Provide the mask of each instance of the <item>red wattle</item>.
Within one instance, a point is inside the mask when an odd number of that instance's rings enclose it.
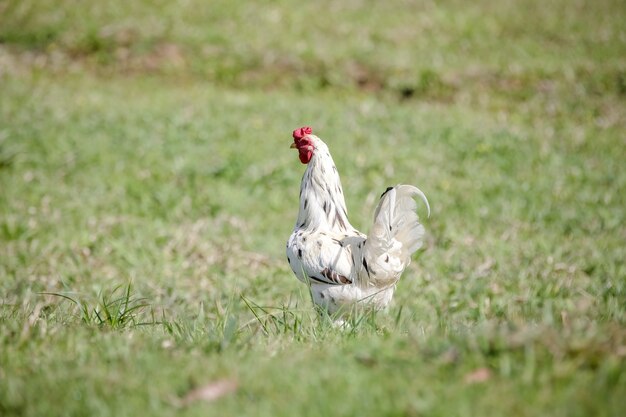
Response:
[[[313,153],[311,150],[300,149],[299,152],[299,157],[300,161],[304,164],[308,164],[312,157]]]

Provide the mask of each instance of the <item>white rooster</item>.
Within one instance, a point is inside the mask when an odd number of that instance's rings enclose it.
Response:
[[[301,181],[299,212],[295,227],[287,243],[287,257],[291,268],[299,280],[309,285],[313,301],[332,315],[340,316],[351,311],[356,304],[379,310],[387,306],[392,299],[396,284],[414,252],[423,245],[424,228],[417,217],[415,197],[420,197],[424,202],[430,215],[429,203],[422,191],[412,185],[400,185],[388,188],[382,195],[374,215],[374,222],[368,237],[357,230],[349,223],[342,187],[336,167],[326,144],[313,134],[311,127],[303,127],[293,132],[294,142],[291,146],[299,151],[300,162],[308,165]]]

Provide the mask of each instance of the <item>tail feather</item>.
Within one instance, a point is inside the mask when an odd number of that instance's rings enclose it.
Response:
[[[382,195],[374,216],[374,223],[363,250],[363,257],[369,266],[367,277],[369,283],[377,286],[395,283],[404,269],[410,262],[411,255],[422,246],[425,230],[416,212],[417,206],[415,197],[419,197],[425,203],[430,217],[430,207],[427,199],[423,192],[416,187],[408,185],[399,185],[389,189]]]

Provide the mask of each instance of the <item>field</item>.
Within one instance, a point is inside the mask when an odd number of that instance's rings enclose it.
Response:
[[[80,2],[68,0],[0,0],[0,415],[5,416],[368,416],[623,416],[626,379],[626,8],[622,1],[416,1],[270,2],[188,1]],[[293,278],[283,249],[296,219],[302,165],[290,147],[292,130],[307,123],[328,143],[341,175],[351,222],[367,233],[378,196],[389,184],[417,184],[431,200],[431,218],[420,210],[428,240],[404,274],[389,312],[357,317],[348,329],[335,328],[314,312],[306,287]]]

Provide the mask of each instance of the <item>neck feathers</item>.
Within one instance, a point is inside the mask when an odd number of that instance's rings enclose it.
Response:
[[[344,232],[353,228],[347,218],[347,211],[339,176],[333,160],[327,150],[320,150],[321,152],[316,153],[308,164],[302,179],[300,193],[300,206],[296,228],[313,228],[339,232]]]

